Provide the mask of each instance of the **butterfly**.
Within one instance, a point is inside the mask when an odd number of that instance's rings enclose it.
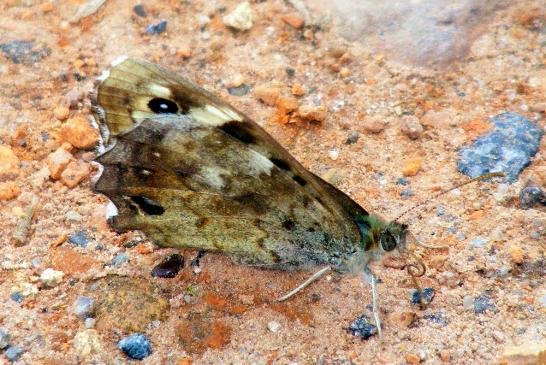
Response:
[[[96,160],[104,169],[93,189],[107,196],[117,208],[117,213],[108,219],[115,232],[138,230],[145,232],[158,246],[195,249],[223,253],[239,264],[278,270],[306,270],[323,267],[321,274],[329,268],[341,272],[361,273],[367,270],[369,262],[381,258],[386,251],[405,250],[409,234],[407,225],[394,221],[390,222],[369,213],[346,194],[305,168],[260,126],[242,113],[210,93],[173,72],[146,61],[124,58],[103,75],[97,89],[96,102],[107,148]],[[375,280],[371,280],[375,312]]]

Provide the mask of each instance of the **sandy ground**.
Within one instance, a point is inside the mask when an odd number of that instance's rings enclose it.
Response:
[[[392,219],[408,207],[464,179],[456,170],[457,148],[489,129],[488,117],[507,111],[518,112],[543,128],[546,79],[544,52],[544,16],[539,1],[522,1],[493,13],[460,61],[438,69],[402,64],[361,42],[345,41],[318,1],[309,3],[311,18],[307,19],[290,4],[279,0],[250,3],[254,21],[249,31],[227,29],[221,18],[234,9],[238,2],[160,1],[144,5],[146,18],[134,13],[135,1],[108,0],[96,13],[78,20],[73,16],[83,1],[69,0],[47,2],[7,0],[0,3],[0,42],[33,41],[33,47],[22,60],[0,55],[0,184],[0,328],[10,335],[9,345],[22,349],[17,364],[123,364],[132,362],[115,346],[121,338],[134,332],[146,333],[154,349],[142,364],[437,364],[494,364],[514,345],[520,355],[535,345],[545,347],[546,287],[543,279],[546,220],[545,210],[519,208],[518,193],[527,182],[546,186],[545,143],[515,184],[479,183],[448,194],[405,219],[414,234],[425,242],[450,245],[448,250],[415,249],[429,269],[420,284],[435,289],[435,298],[424,311],[411,303],[412,287],[405,272],[385,262],[372,265],[382,280],[378,287],[385,326],[383,336],[363,341],[345,330],[360,314],[369,314],[370,291],[361,278],[332,274],[282,305],[272,300],[306,278],[307,273],[288,273],[239,267],[220,255],[205,255],[197,272],[188,264],[196,252],[184,252],[186,266],[175,279],[159,279],[150,276],[152,268],[174,250],[157,248],[138,231],[117,236],[104,221],[107,199],[91,192],[95,136],[79,123],[90,114],[89,95],[96,77],[120,54],[159,62],[213,91],[256,120],[310,170],[325,177],[370,211]],[[95,300],[87,322],[74,312],[74,302],[79,295]],[[327,112],[311,123],[287,106],[293,105]],[[146,26],[168,20],[166,32],[147,35]],[[409,114],[424,130],[413,135],[404,129]],[[227,88],[246,89],[240,85],[251,86],[247,95],[231,95]],[[258,99],[272,94],[275,100],[268,105]],[[0,363],[9,363],[7,351],[2,351]],[[409,185],[396,184],[405,174]]]

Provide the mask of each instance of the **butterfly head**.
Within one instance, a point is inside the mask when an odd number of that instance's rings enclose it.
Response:
[[[388,222],[376,216],[372,215],[364,216],[360,215],[356,217],[355,221],[361,233],[362,239],[361,243],[365,252],[371,252],[382,253],[392,251],[396,249],[401,250],[405,250],[406,246],[406,238],[408,235],[407,225],[396,222],[397,221]]]

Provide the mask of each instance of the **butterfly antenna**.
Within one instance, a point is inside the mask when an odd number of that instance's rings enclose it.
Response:
[[[471,179],[456,185],[446,190],[441,191],[429,198],[424,200],[409,208],[404,211],[397,217],[392,222],[397,222],[401,218],[410,212],[424,205],[425,205],[443,195],[454,190],[475,182],[495,177],[505,177],[506,175],[501,172],[493,172],[491,173],[484,174]],[[418,244],[424,247],[428,247],[426,245],[418,242]],[[433,246],[433,248],[437,248],[437,246]]]

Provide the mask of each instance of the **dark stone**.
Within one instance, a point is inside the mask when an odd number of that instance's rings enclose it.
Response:
[[[151,24],[146,28],[146,32],[149,34],[160,34],[164,32],[166,30],[168,22],[165,20],[161,20],[159,23],[155,24]]]
[[[491,298],[487,295],[481,295],[476,298],[475,299],[474,306],[474,310],[476,314],[482,314],[488,311],[496,312],[497,310],[496,306],[494,303],[492,298]]]
[[[399,178],[396,182],[397,185],[401,185],[405,186],[409,184],[409,180],[406,178]]]
[[[546,206],[546,192],[539,187],[533,186],[529,186],[521,190],[519,197],[520,201],[520,206],[524,209],[529,209],[534,207],[538,205]]]
[[[424,288],[422,291],[424,304],[430,304],[435,295],[435,292],[433,288]],[[415,304],[420,304],[421,302],[420,298],[421,300],[420,294],[418,290],[415,290],[412,294],[412,303]]]
[[[114,257],[111,262],[111,265],[114,266],[119,266],[129,261],[129,258],[127,254],[123,252],[118,252]]]
[[[538,151],[544,131],[538,126],[530,122],[523,116],[517,113],[510,112],[501,114],[491,118],[494,128],[489,132],[481,136],[471,144],[460,148],[457,164],[459,171],[473,178],[491,172],[504,172],[506,176],[506,181],[511,182],[515,181],[522,170],[529,165],[531,159]]]
[[[348,332],[355,336],[359,337],[365,340],[377,334],[378,330],[376,326],[372,324],[370,324],[368,319],[364,314],[355,320],[348,328]]]
[[[30,41],[18,40],[14,40],[0,45],[0,49],[4,54],[8,58],[15,64],[22,64],[31,65],[39,62],[51,53],[51,50],[45,46],[37,50],[34,43]]]
[[[410,197],[414,195],[414,192],[410,189],[405,189],[401,191],[400,194],[401,197]]]
[[[130,358],[138,360],[141,360],[147,357],[151,354],[152,350],[151,344],[145,335],[140,333],[136,333],[124,338],[118,342],[118,348],[120,349]]]
[[[231,87],[227,88],[229,94],[235,96],[243,96],[247,94],[251,91],[251,86],[244,84],[241,85],[236,87]]]
[[[161,263],[157,265],[152,269],[151,274],[153,277],[168,278],[174,278],[184,266],[184,259],[181,255],[177,254],[172,254],[174,255],[167,256]]]
[[[10,295],[10,298],[14,301],[18,303],[20,303],[22,302],[24,298],[22,294],[19,292],[15,292]]]
[[[68,237],[68,242],[80,247],[85,247],[88,245],[90,238],[85,232],[80,230],[76,232]]]
[[[428,321],[443,327],[447,326],[449,324],[449,320],[447,318],[444,313],[439,312],[437,313],[429,314],[424,316],[424,318]]]
[[[18,360],[23,353],[24,351],[21,347],[11,345],[13,346],[8,347],[5,352],[6,357],[12,362],[14,362]]]
[[[354,144],[358,141],[360,136],[358,131],[351,131],[346,141],[345,140],[345,144],[350,145],[350,144]]]
[[[285,70],[287,74],[289,77],[293,77],[295,74],[295,69],[291,68],[292,67],[287,67]]]
[[[133,12],[140,17],[146,17],[147,15],[146,11],[145,10],[143,5],[139,4],[133,7]]]

